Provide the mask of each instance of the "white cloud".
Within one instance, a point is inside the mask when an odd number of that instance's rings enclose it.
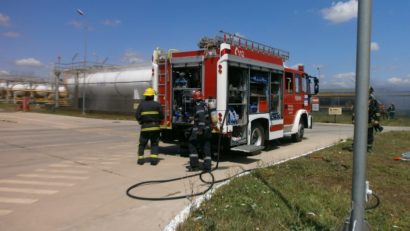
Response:
[[[24,59],[20,59],[15,61],[15,64],[19,66],[26,66],[37,67],[41,67],[44,65],[41,62],[34,58],[26,58]]]
[[[371,51],[378,51],[380,49],[379,44],[375,42],[371,42]]]
[[[338,80],[343,80],[348,79],[346,80],[354,81],[355,79],[355,73],[353,72],[346,72],[348,73],[343,73],[337,74],[333,77]]]
[[[410,74],[409,76],[401,78],[397,77],[394,77],[390,78],[386,81],[389,81],[387,82],[393,85],[401,86],[406,85],[410,85]]]
[[[113,26],[111,27],[117,26],[121,24],[121,21],[117,19],[107,19],[102,22],[103,24],[103,25],[109,26]]]
[[[9,26],[10,24],[10,20],[9,16],[5,15],[4,16],[1,12],[0,15],[0,26]]]
[[[11,74],[7,71],[5,70],[4,70],[0,70],[0,74],[7,75]]]
[[[138,54],[132,50],[127,50],[123,55],[122,59],[125,63],[132,64],[140,64],[144,62],[144,59],[140,58]]]
[[[15,38],[20,37],[20,33],[16,32],[8,31],[10,32],[4,32],[3,35],[4,37]]]
[[[350,0],[346,2],[341,2],[333,3],[331,7],[320,10],[324,19],[329,21],[333,23],[341,23],[346,22],[354,18],[357,18],[358,10],[358,4],[357,0]]]
[[[331,81],[330,85],[340,88],[354,88],[355,86],[355,76],[356,76],[354,72],[349,72],[347,73],[342,73],[334,75]]]

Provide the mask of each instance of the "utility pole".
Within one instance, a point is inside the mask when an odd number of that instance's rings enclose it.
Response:
[[[84,19],[84,25],[83,23],[84,33],[84,66],[87,62],[87,40],[88,34],[87,36],[88,30],[88,26],[86,22],[86,19]],[[81,9],[77,9],[77,13],[81,16],[85,18],[86,17],[86,13],[82,10]]]
[[[54,88],[55,87],[54,91],[55,95],[54,94],[55,98],[55,101],[54,110],[57,110],[59,107],[59,86],[61,71],[59,70],[55,70],[55,84]]]
[[[87,59],[87,41],[88,27],[85,19],[84,20],[84,53],[83,72],[83,77],[82,102],[82,114],[85,115],[86,94],[86,77]],[[85,18],[85,16],[86,16],[85,12],[80,9],[77,9],[77,13],[81,16]]]
[[[61,58],[59,55],[58,60],[57,64],[54,67],[54,74],[55,78],[54,87],[54,106],[53,111],[56,111],[59,107],[59,84],[61,72]]]
[[[370,229],[364,219],[365,211],[366,184],[367,170],[367,152],[368,106],[369,91],[370,69],[371,28],[371,14],[372,0],[360,0],[358,3],[358,18],[357,41],[356,70],[356,85],[355,89],[356,93],[355,103],[356,101],[355,112],[354,137],[353,164],[352,195],[352,209],[349,224],[349,231],[365,231]]]

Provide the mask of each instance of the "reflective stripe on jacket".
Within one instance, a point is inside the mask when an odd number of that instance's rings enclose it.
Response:
[[[211,135],[210,124],[210,119],[209,112],[207,107],[202,100],[201,102],[196,102],[196,104],[194,107],[194,123],[189,132],[189,138],[188,138],[190,141],[200,139],[209,139]]]
[[[141,131],[153,131],[160,130],[160,121],[164,119],[164,115],[162,109],[161,104],[157,102],[150,100],[146,101],[142,101],[139,105],[135,113],[135,117],[137,121],[141,124]]]

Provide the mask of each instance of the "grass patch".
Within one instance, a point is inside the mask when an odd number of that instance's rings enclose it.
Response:
[[[229,184],[217,190],[211,199],[205,202],[197,209],[192,212],[186,221],[176,229],[180,231],[191,230],[312,230],[336,230],[350,213],[351,205],[352,161],[351,140],[307,156],[278,165],[256,170],[249,175],[232,180]],[[372,190],[380,197],[381,203],[376,209],[366,210],[366,219],[373,230],[410,230],[410,180],[409,161],[397,161],[392,159],[409,150],[410,132],[389,132],[377,134],[374,146],[374,151],[368,155],[368,178]],[[370,201],[368,206],[375,202]]]
[[[312,112],[312,114],[314,122],[331,123],[333,123],[352,124],[352,117],[350,113],[344,113],[335,117],[334,115],[328,115],[327,112]],[[394,119],[389,120],[385,119],[381,119],[381,125],[384,126],[410,126],[410,118],[408,117],[403,116],[399,117],[395,116],[397,117]]]

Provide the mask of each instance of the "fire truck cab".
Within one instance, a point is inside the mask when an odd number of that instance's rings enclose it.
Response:
[[[161,125],[161,137],[164,142],[186,141],[185,132],[193,124],[192,111],[193,107],[192,92],[201,89],[211,113],[213,133],[213,142],[221,141],[221,148],[247,152],[251,153],[263,149],[266,141],[277,139],[286,136],[291,136],[294,141],[301,141],[304,135],[304,128],[312,128],[311,103],[311,95],[318,93],[318,80],[304,72],[304,67],[300,64],[297,69],[285,67],[284,63],[289,57],[289,52],[267,46],[223,31],[223,36],[212,39],[203,38],[199,44],[202,49],[193,51],[181,51],[171,50],[166,52],[157,48],[153,54],[153,88],[158,92],[157,99],[162,105],[165,114],[165,118]]]

